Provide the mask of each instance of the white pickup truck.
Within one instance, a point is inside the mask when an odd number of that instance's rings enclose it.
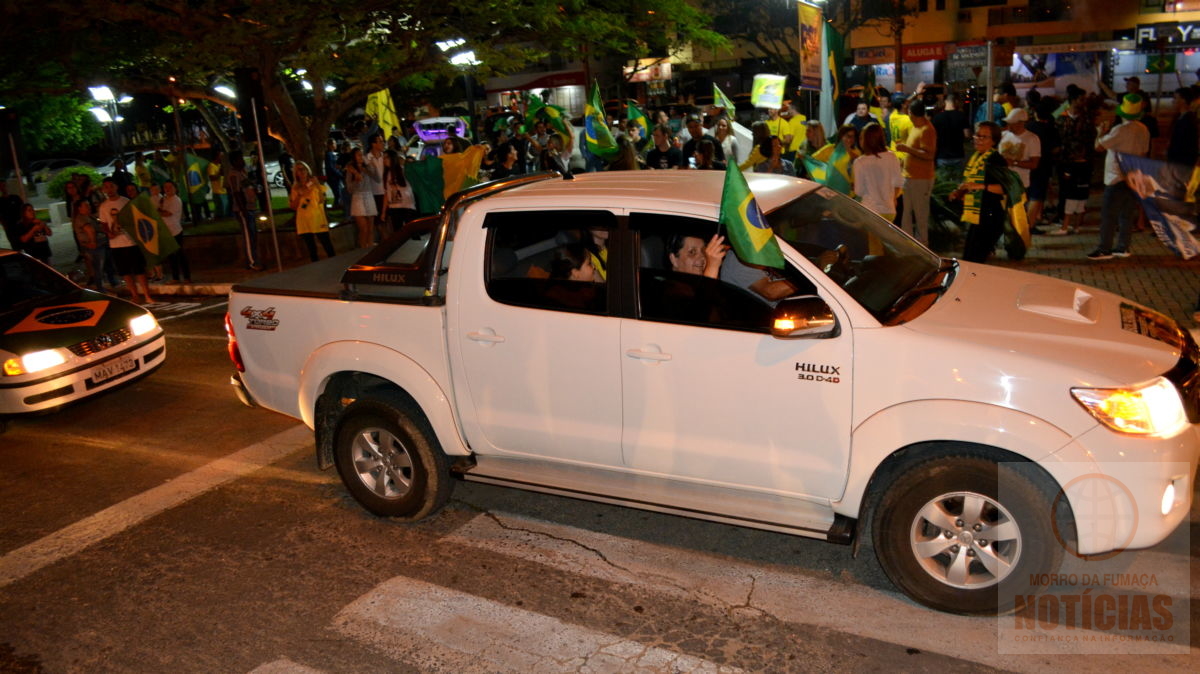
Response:
[[[941,258],[857,203],[809,181],[764,174],[746,176],[787,261],[785,270],[770,273],[705,248],[717,231],[722,172],[640,171],[562,177],[538,175],[478,186],[451,197],[440,215],[416,221],[350,265],[347,255],[234,287],[226,327],[242,400],[300,419],[314,430],[318,465],[336,466],[347,489],[369,512],[417,520],[442,507],[459,478],[840,542],[871,544],[887,576],[913,599],[940,610],[987,614],[1023,605],[1066,552],[1083,555],[1156,545],[1189,514],[1200,446],[1200,352],[1191,336],[1162,314],[1098,289],[1015,271]]]

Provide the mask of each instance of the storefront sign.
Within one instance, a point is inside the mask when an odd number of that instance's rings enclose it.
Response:
[[[1200,45],[1200,23],[1158,23],[1160,24],[1139,25],[1136,32],[1136,44],[1139,49],[1158,47],[1161,39],[1168,45],[1178,46]]]
[[[1035,55],[1080,52],[1106,52],[1114,49],[1119,50],[1130,50],[1134,48],[1134,43],[1130,40],[1116,40],[1112,41],[1084,42],[1018,46],[1015,50],[1026,55]]]
[[[944,60],[947,55],[947,46],[953,46],[946,43],[933,43],[929,44],[902,45],[902,56],[904,62],[917,62],[931,60]]]
[[[656,58],[638,59],[636,66],[625,66],[623,70],[627,82],[643,82],[663,80],[670,80],[672,76],[671,62]]]

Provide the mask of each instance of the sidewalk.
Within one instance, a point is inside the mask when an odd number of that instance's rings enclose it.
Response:
[[[1036,235],[1024,261],[1010,262],[1002,250],[998,250],[990,263],[1084,284],[1122,295],[1168,315],[1185,328],[1195,330],[1198,326],[1192,316],[1200,289],[1200,258],[1185,262],[1166,249],[1151,231],[1135,233],[1132,238],[1131,257],[1098,262],[1088,260],[1085,255],[1096,248],[1098,240],[1099,198],[1095,194],[1080,233],[1061,237]],[[240,259],[216,260],[193,253],[190,257],[193,283],[187,285],[151,284],[151,292],[157,296],[226,295],[233,284],[278,271],[277,265],[260,272],[246,269]],[[69,272],[73,267],[76,254],[69,224],[52,224],[52,261],[60,271]],[[279,236],[281,248],[284,252],[284,269],[306,264],[307,258],[294,256],[297,244],[293,232],[282,232]],[[274,260],[270,232],[259,232],[259,247],[267,260]],[[961,251],[939,251],[945,255],[956,255]],[[340,253],[348,250],[344,245],[336,244]],[[0,234],[0,245],[8,245]]]

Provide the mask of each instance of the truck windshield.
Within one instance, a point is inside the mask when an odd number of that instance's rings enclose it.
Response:
[[[955,265],[943,263],[941,258],[904,234],[878,215],[851,199],[831,189],[821,187],[767,214],[767,219],[775,233],[808,259],[881,322],[889,324],[912,298],[942,290],[952,281]]]

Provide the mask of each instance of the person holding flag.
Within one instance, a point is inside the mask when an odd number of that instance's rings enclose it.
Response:
[[[106,197],[97,210],[97,217],[103,224],[110,241],[110,249],[117,273],[122,276],[131,294],[131,300],[138,304],[150,304],[154,302],[150,294],[146,271],[145,259],[128,233],[122,228],[119,216],[130,201],[119,195],[117,183],[112,178],[105,178],[101,184],[101,191]],[[139,285],[143,291],[139,296]]]
[[[812,180],[829,187],[849,196],[853,194],[853,177],[852,170],[853,162],[862,153],[857,149],[858,141],[858,131],[854,126],[844,125],[838,130],[838,142],[827,144],[803,159],[805,167]]]
[[[786,264],[774,233],[757,203],[741,171],[735,162],[728,162],[719,210],[719,223],[732,247],[720,267],[719,280],[753,291],[773,306],[781,300],[796,293],[796,286],[770,268],[783,269]]]

